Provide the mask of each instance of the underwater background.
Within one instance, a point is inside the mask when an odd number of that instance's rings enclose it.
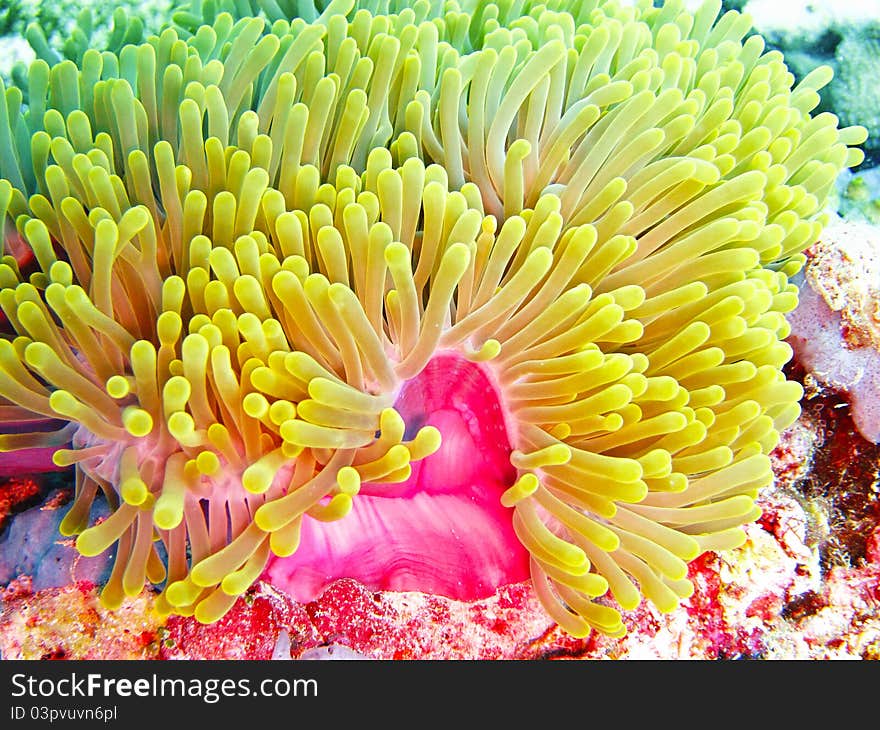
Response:
[[[836,114],[842,127],[860,125],[868,130],[863,163],[840,174],[828,204],[829,225],[807,254],[807,265],[795,278],[802,302],[789,317],[795,359],[785,366],[785,375],[803,385],[802,416],[786,430],[771,455],[775,481],[758,499],[763,515],[746,529],[748,539],[742,547],[703,554],[689,564],[688,575],[696,590],[677,610],[662,614],[646,603],[625,614],[626,636],[571,637],[549,620],[527,584],[504,585],[490,598],[466,602],[418,592],[373,591],[353,580],[336,580],[315,601],[297,602],[268,582],[260,582],[219,621],[206,626],[189,617],[158,615],[150,590],[110,612],[96,598],[112,569],[108,554],[84,558],[58,532],[72,485],[70,469],[33,474],[0,473],[0,652],[3,658],[445,658],[657,658],[880,659],[880,255],[880,1],[723,0],[723,9],[746,12],[770,49],[779,49],[797,80],[824,64],[835,71],[816,111]],[[86,47],[114,49],[159,31],[180,4],[165,0],[101,2],[76,1],[0,0],[0,77],[7,88],[27,86],[27,65],[36,57],[35,48],[75,60]],[[108,514],[103,502],[91,517]]]

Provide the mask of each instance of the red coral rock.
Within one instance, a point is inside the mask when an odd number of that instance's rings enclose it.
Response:
[[[767,623],[772,623],[781,613],[783,606],[783,602],[780,596],[771,594],[767,594],[756,599],[749,605],[744,614],[749,617],[756,617]]]
[[[4,528],[9,517],[13,514],[33,505],[38,500],[40,493],[39,485],[33,479],[12,477],[0,485],[0,531]]]
[[[11,581],[2,592],[2,601],[9,602],[21,598],[29,596],[33,594],[32,580],[31,576],[25,575],[21,575]]]
[[[721,580],[719,558],[715,553],[706,553],[689,564],[689,578],[694,584],[694,594],[685,604],[689,619],[689,624],[704,646],[704,654],[706,658],[746,658],[760,656],[764,650],[762,632],[757,629],[749,630],[743,627],[730,625],[719,595],[730,588],[724,586]],[[766,595],[757,600],[767,602],[778,600],[776,596]]]
[[[880,525],[873,532],[871,536],[866,543],[866,560],[880,567]]]
[[[304,648],[320,645],[309,618],[301,605],[278,593],[265,584],[259,584],[246,601],[238,601],[230,612],[214,624],[202,624],[191,617],[174,616],[169,618],[164,628],[159,655],[161,659],[270,659],[282,628],[290,634],[292,647]]]
[[[310,602],[305,607],[315,627],[328,643],[342,643],[361,653],[367,653],[377,648],[386,649],[391,648],[395,652],[410,654],[413,648],[396,624],[397,614],[393,607],[385,605],[361,584],[349,579],[344,579],[333,582],[316,601]]]

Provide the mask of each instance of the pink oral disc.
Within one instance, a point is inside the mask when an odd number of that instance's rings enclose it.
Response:
[[[516,471],[509,462],[511,448],[498,391],[483,366],[468,361],[455,352],[439,352],[419,375],[403,384],[395,406],[407,425],[408,437],[424,425],[436,426],[442,434],[442,445],[436,453],[414,464],[410,478],[401,484],[364,484],[350,514],[340,521],[324,523],[308,518],[303,521],[300,547],[292,557],[271,559],[264,576],[274,585],[302,602],[313,600],[331,581],[348,576],[375,590],[416,591],[472,601],[492,595],[499,586],[528,579],[528,553],[520,544],[511,525],[512,510],[501,506],[499,496],[516,480]]]

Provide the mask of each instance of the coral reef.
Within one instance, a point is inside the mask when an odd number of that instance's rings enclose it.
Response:
[[[880,3],[875,0],[853,0],[843,3],[832,0],[814,0],[801,4],[794,13],[791,5],[770,0],[746,0],[740,9],[751,17],[756,30],[770,42],[789,48],[820,46],[824,37],[834,33],[841,34],[845,29],[862,27],[880,18]]]
[[[834,70],[835,78],[825,90],[822,109],[834,111],[844,124],[861,124],[870,131],[865,146],[872,164],[876,164],[880,135],[880,87],[877,80],[880,69],[880,4],[875,0],[859,0],[845,3],[822,0],[806,3],[794,13],[789,4],[768,0],[749,0],[743,7],[743,12],[751,16],[757,31],[763,35],[771,45],[783,51],[790,68],[800,78],[820,64],[827,64]]]
[[[168,14],[172,3],[168,0],[117,0],[113,3],[100,3],[89,0],[56,0],[50,3],[39,0],[8,0],[0,10],[0,79],[8,85],[11,80],[26,93],[28,67],[35,58],[41,58],[53,64],[62,58],[81,60],[83,52],[90,48],[118,53],[124,44],[140,41],[147,31],[158,31]]]
[[[839,215],[846,220],[866,222],[876,226],[880,224],[880,166],[871,168],[864,168],[854,175],[847,170],[839,177],[837,185],[836,208]]]
[[[39,497],[40,489],[34,480],[30,478],[8,477],[12,475],[2,475],[10,479],[0,486],[0,531],[2,531],[12,514],[22,510],[33,503],[35,499]]]
[[[125,602],[121,612],[111,613],[100,607],[96,590],[87,584],[7,599],[0,614],[0,650],[5,658],[64,657],[74,659],[100,655],[121,658],[185,659],[190,658],[229,659],[316,658],[337,652],[381,659],[422,659],[727,658],[877,658],[880,651],[880,622],[875,605],[880,587],[876,532],[868,544],[867,559],[851,566],[834,566],[821,576],[816,547],[811,542],[808,518],[797,500],[776,492],[760,502],[766,517],[748,529],[748,542],[734,552],[710,553],[691,563],[689,574],[697,590],[671,614],[661,614],[646,604],[623,617],[629,634],[617,639],[594,634],[589,639],[575,639],[552,625],[527,582],[501,588],[494,597],[469,603],[421,593],[374,592],[349,579],[333,583],[313,602],[300,605],[262,581],[217,624],[203,625],[190,618],[173,617],[157,625],[151,592]],[[95,619],[113,619],[108,625]]]
[[[0,639],[0,653],[4,659],[143,659],[156,658],[163,619],[153,611],[153,596],[148,594],[128,600],[117,610],[109,610],[100,603],[94,584],[84,581],[67,584],[64,588],[47,590],[31,596],[29,584],[8,587],[0,616],[2,635]]]
[[[799,308],[788,317],[792,327],[790,339],[802,363],[819,384],[846,391],[850,396],[853,418],[862,435],[874,443],[880,441],[880,295],[880,228],[863,223],[838,220],[827,228],[819,242],[811,247],[802,285]]]
[[[868,150],[876,151],[880,146],[880,85],[877,81],[880,64],[880,11],[878,8],[878,24],[870,30],[847,34],[835,48],[835,80],[829,87],[828,104],[845,124],[860,124],[868,129],[868,138],[865,145]]]
[[[156,656],[269,656],[340,646],[365,657],[470,656],[505,657],[665,655],[756,656],[771,652],[780,613],[823,588],[807,535],[814,516],[790,492],[768,490],[793,441],[778,441],[798,417],[802,386],[785,375],[796,275],[826,222],[825,203],[841,170],[860,164],[866,131],[815,111],[831,72],[819,67],[796,84],[781,55],[750,35],[749,19],[709,1],[689,13],[682,2],[522,5],[334,2],[320,6],[192,3],[156,36],[122,15],[99,54],[84,27],[59,51],[33,27],[27,35],[39,58],[7,91],[0,126],[0,210],[7,226],[0,295],[7,336],[0,343],[4,468],[52,463],[75,470],[75,496],[59,528],[92,563],[87,582],[40,540],[55,514],[31,509],[16,518],[4,539],[26,547],[4,609],[10,652],[33,656],[56,636],[26,644],[17,607],[90,606],[105,552],[114,552],[112,573],[101,591],[103,606],[164,623],[142,650]],[[839,309],[864,329],[874,294],[843,292]],[[853,414],[862,432],[873,436],[870,402],[853,397]],[[870,507],[857,534],[872,546]],[[814,248],[808,280],[824,261]]]

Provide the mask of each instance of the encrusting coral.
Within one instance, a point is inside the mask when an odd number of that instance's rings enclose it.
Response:
[[[195,5],[174,15],[174,26],[116,54],[86,50],[78,63],[35,61],[28,73],[27,106],[13,86],[0,110],[0,210],[34,252],[35,265],[23,271],[11,254],[0,265],[0,302],[11,332],[0,343],[0,391],[5,421],[62,420],[59,430],[0,436],[2,450],[57,445],[56,464],[76,464],[76,498],[61,528],[89,556],[117,544],[114,571],[101,596],[109,606],[165,580],[158,606],[165,611],[216,621],[260,575],[270,556],[295,552],[304,520],[345,520],[363,485],[407,481],[414,463],[437,451],[444,435],[434,427],[406,424],[394,406],[401,388],[441,353],[480,368],[497,390],[516,476],[499,497],[528,553],[535,590],[549,614],[568,632],[621,634],[625,628],[606,592],[625,610],[647,598],[666,611],[692,592],[686,563],[702,552],[741,544],[741,525],[760,515],[752,498],[773,479],[767,454],[799,412],[800,387],[780,372],[790,355],[784,313],[795,308],[798,290],[788,281],[823,225],[822,207],[840,169],[860,163],[863,128],[839,129],[833,114],[809,115],[830,72],[820,68],[795,87],[782,58],[749,33],[749,19],[710,1],[692,15],[677,0],[632,8],[612,2],[364,4],[333,0],[324,8],[259,2],[270,20]],[[90,527],[90,507],[100,490],[116,511]]]

